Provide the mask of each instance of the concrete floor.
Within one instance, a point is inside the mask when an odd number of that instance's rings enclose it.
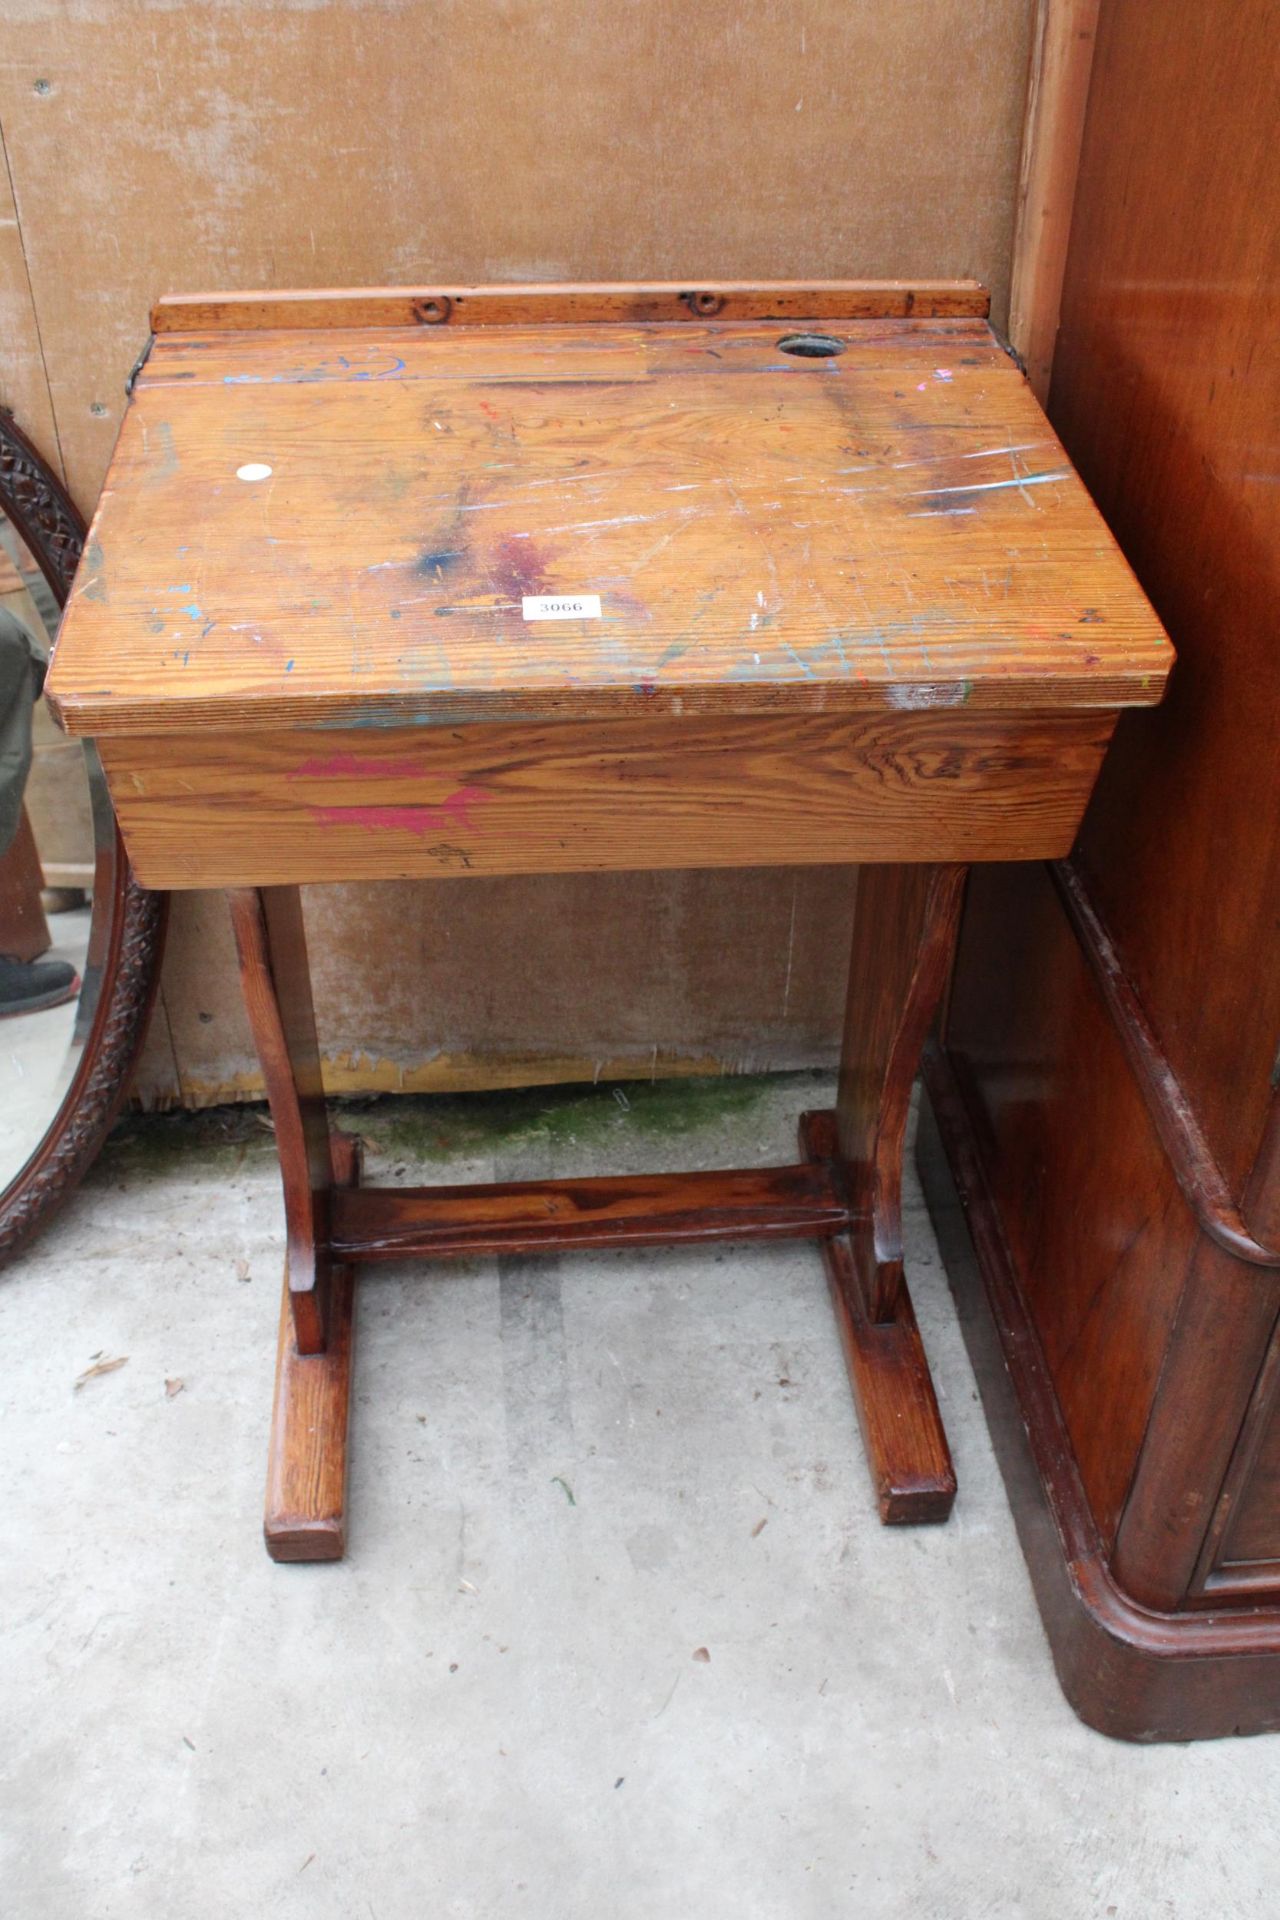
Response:
[[[887,1532],[876,1524],[818,1254],[801,1247],[465,1263],[431,1278],[388,1267],[361,1282],[349,1552],[342,1566],[275,1568],[258,1533],[280,1274],[280,1212],[269,1136],[251,1115],[130,1124],[60,1221],[0,1281],[5,1490],[0,1553],[0,1909],[14,1920],[275,1916],[368,1920],[527,1915],[542,1920],[808,1920],[809,1916],[1153,1920],[1154,1915],[1274,1916],[1280,1896],[1280,1739],[1136,1750],[1084,1730],[1058,1693],[927,1220],[912,1192],[908,1268],[956,1456],[961,1492],[949,1527]],[[497,1177],[790,1158],[796,1111],[828,1097],[821,1082],[788,1080],[370,1107],[350,1115],[380,1179]],[[97,1356],[128,1364],[73,1385]]]
[[[8,1016],[0,1021],[0,1190],[9,1183],[39,1144],[64,1095],[74,1063],[69,1053],[78,1011],[77,999],[36,1013]],[[52,943],[40,961],[65,960],[83,974],[91,924],[91,908],[87,906],[48,917]]]

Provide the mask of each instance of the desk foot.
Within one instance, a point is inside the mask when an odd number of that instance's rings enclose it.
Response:
[[[926,1357],[906,1284],[897,1285],[892,1318],[873,1322],[865,1306],[874,1282],[873,1228],[870,1219],[855,1219],[847,1230],[822,1241],[822,1252],[843,1347],[854,1401],[882,1524],[900,1525],[942,1523],[949,1517],[958,1485]],[[837,1152],[836,1115],[830,1112],[802,1114],[800,1125],[801,1151],[812,1161],[834,1162]]]
[[[962,866],[868,866],[860,872],[847,1015],[836,1110],[801,1121],[805,1165],[725,1172],[351,1193],[359,1174],[354,1143],[328,1130],[297,889],[243,889],[231,896],[244,992],[270,1098],[284,1183],[287,1257],[265,1519],[267,1549],[276,1560],[338,1559],[344,1554],[346,1453],[352,1353],[353,1265],[366,1260],[785,1236],[820,1239],[881,1518],[890,1525],[939,1522],[950,1513],[957,1486],[925,1356],[902,1272],[900,1169],[911,1086],[923,1041],[947,978],[964,876]]]
[[[264,1518],[264,1537],[270,1558],[282,1562],[341,1560],[345,1551],[347,1439],[354,1342],[354,1269],[337,1263],[330,1268],[327,1345],[322,1353],[304,1354],[297,1349],[289,1275],[286,1269],[282,1300]],[[354,1185],[359,1175],[356,1142],[336,1133],[331,1140],[335,1168],[342,1186]]]

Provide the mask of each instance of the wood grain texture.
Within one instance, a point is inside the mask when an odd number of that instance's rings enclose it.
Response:
[[[1257,1260],[1276,1245],[1280,1214],[1280,1106],[1274,1074],[1280,995],[1272,932],[1280,906],[1280,684],[1274,670],[1274,611],[1280,584],[1280,504],[1267,455],[1280,402],[1280,273],[1275,245],[1280,185],[1268,151],[1275,114],[1274,15],[1264,3],[1150,9],[1137,0],[1109,0],[1101,11],[1049,410],[1180,648],[1170,699],[1160,713],[1122,720],[1073,858],[1076,890],[1108,941],[1087,967],[1044,877],[976,881],[952,989],[946,1048],[963,1118],[946,1132],[959,1173],[981,1165],[991,1217],[982,1264],[997,1319],[1034,1337],[1044,1361],[1043,1392],[1018,1369],[1019,1416],[1042,1451],[1037,1467],[1051,1504],[1073,1473],[1102,1558],[1094,1593],[1119,1595],[1158,1701],[1139,1737],[1186,1737],[1280,1725],[1280,1508],[1276,1500],[1277,1272]],[[1060,1586],[1083,1586],[1077,1539],[1062,1537],[1063,1570],[1045,1618],[1057,1652],[1081,1643]],[[1056,1405],[1070,1442],[1066,1469],[1046,1453]]]
[[[1100,0],[1036,0],[1031,63],[1019,174],[1010,297],[1009,338],[1023,359],[1031,388],[1042,404],[1049,393]]]
[[[1028,1312],[1035,1327],[1101,1539],[1112,1550],[1149,1422],[1191,1258],[1195,1228],[1116,1031],[1046,870],[1029,866],[974,870],[969,883],[947,1011],[946,1051]]]
[[[959,870],[927,868],[888,876],[888,895],[898,906],[887,945],[855,944],[876,1014],[865,1034],[853,1021],[840,1112],[801,1118],[802,1166],[687,1174],[489,1184],[466,1188],[353,1191],[358,1173],[353,1143],[327,1134],[299,896],[295,888],[233,889],[232,906],[245,995],[272,1103],[285,1190],[287,1262],[268,1497],[267,1546],[279,1558],[336,1558],[343,1551],[346,1425],[352,1309],[350,1267],[363,1260],[785,1237],[821,1239],[882,1522],[904,1524],[944,1520],[955,1496],[955,1477],[909,1295],[900,1278],[890,1294],[873,1269],[888,1231],[895,1229],[905,1102],[925,1022],[942,987],[962,874]],[[849,1165],[843,1139],[869,1141],[872,1166]]]
[[[1266,1423],[1249,1432],[1259,1381],[1280,1315],[1280,1284],[1276,1276],[1228,1255],[1205,1237],[1194,1238],[1178,1309],[1114,1547],[1113,1571],[1126,1590],[1147,1604],[1173,1609],[1216,1603],[1255,1604],[1265,1596],[1254,1582],[1233,1591],[1205,1589],[1218,1535],[1233,1506],[1249,1503],[1249,1475],[1231,1481],[1231,1468],[1245,1440],[1256,1441]],[[1254,1551],[1259,1542],[1259,1519],[1265,1514],[1272,1564],[1271,1601],[1280,1607],[1280,1510],[1265,1501],[1254,1513]],[[1280,1702],[1280,1637],[1276,1638],[1274,1687]]]
[[[942,706],[1111,709],[1158,700],[1173,657],[1163,633],[1018,371],[980,320],[822,320],[842,352],[819,360],[781,352],[779,322],[286,330],[160,337],[138,382],[54,657],[48,695],[68,730],[101,734],[669,713],[848,712]],[[526,596],[598,595],[600,617],[527,621]]]
[[[264,1518],[264,1537],[270,1558],[283,1562],[341,1560],[346,1544],[347,1437],[354,1352],[354,1275],[349,1266],[332,1269],[328,1344],[324,1352],[302,1355],[296,1343],[290,1273],[286,1270],[281,1306]],[[335,1176],[340,1188],[352,1184],[358,1176],[357,1150],[353,1141],[338,1135],[334,1142]]]
[[[335,1163],[326,1114],[299,896],[294,888],[257,889],[240,886],[229,894],[244,1000],[266,1084],[283,1181],[286,1225],[286,1266],[298,1350],[305,1355],[321,1353],[326,1347],[331,1313],[331,1263],[328,1253],[328,1204]]]
[[[1280,1099],[1273,1098],[1263,1126],[1262,1133],[1247,1181],[1242,1204],[1242,1212],[1257,1240],[1268,1247],[1280,1247]]]
[[[334,1193],[330,1244],[336,1258],[348,1262],[424,1257],[543,1252],[765,1238],[823,1238],[847,1226],[850,1209],[825,1166],[803,1165],[789,1167],[421,1188],[361,1189]]]
[[[1280,1025],[1280,972],[1271,950],[1280,904],[1280,675],[1276,672],[1275,617],[1280,598],[1280,494],[1273,451],[1280,408],[1280,265],[1280,172],[1269,153],[1276,118],[1275,9],[1264,0],[1151,9],[1138,0],[1108,0],[1099,34],[1050,409],[1066,443],[1178,645],[1179,665],[1160,714],[1121,727],[1083,831],[1078,863],[1233,1194],[1244,1198],[1264,1135],[1280,1140],[1280,1102],[1273,1076]],[[1273,1177],[1270,1219],[1280,1228],[1280,1178]],[[1248,1227],[1266,1243],[1265,1206]]]
[[[282,1300],[265,1522],[268,1551],[278,1561],[341,1559],[345,1547],[347,1439],[353,1340],[353,1262],[421,1256],[531,1252],[781,1236],[821,1239],[882,1520],[893,1525],[945,1520],[956,1484],[924,1354],[905,1289],[890,1321],[871,1327],[852,1276],[849,1212],[842,1188],[834,1114],[809,1114],[801,1120],[802,1165],[783,1168],[400,1190],[360,1189],[354,1142],[334,1136],[333,1267],[329,1345],[324,1352],[306,1356],[298,1350],[288,1275]]]
[[[902,1169],[907,1118],[922,1047],[950,972],[966,870],[965,866],[866,865],[859,874],[849,986],[836,1108],[839,1149],[855,1211],[869,1218],[869,1230],[855,1233],[855,1262],[868,1316],[876,1324],[893,1319],[903,1286]]]
[[[1113,1580],[1133,1604],[1164,1611],[1256,1601],[1262,1584],[1211,1580],[1215,1538],[1230,1520],[1227,1507],[1247,1498],[1247,1476],[1223,1490],[1233,1458],[1237,1457],[1280,1302],[1276,1274],[1226,1253],[1200,1232],[1098,986],[1047,873],[1033,866],[979,871],[971,880],[945,1028],[955,1139],[963,1132],[965,1162],[977,1162],[1025,1318],[1036,1339]],[[1280,1551],[1275,1509],[1253,1508],[1253,1553],[1263,1512]]]
[[[103,739],[99,748],[135,868],[148,884],[173,888],[367,879],[927,859],[1030,858],[1060,854],[1070,845],[1111,731],[1110,714],[1026,716],[908,713],[873,721],[810,716],[626,721],[296,734]]]
[[[1074,1455],[1018,1270],[1011,1264],[998,1210],[985,1179],[984,1162],[944,1053],[932,1048],[925,1053],[929,1099],[922,1108],[918,1146],[921,1175],[1060,1683],[1072,1707],[1087,1724],[1115,1738],[1143,1742],[1215,1738],[1280,1729],[1280,1607],[1256,1605],[1200,1611],[1165,1611],[1138,1603],[1117,1581]]]
[[[538,322],[665,321],[689,319],[903,318],[986,317],[991,302],[987,288],[972,280],[908,282],[903,280],[753,283],[712,280],[688,286],[677,283],[538,284],[401,288],[337,288],[325,290],[165,296],[151,310],[155,334],[285,328],[525,325]]]
[[[1195,1112],[1171,1068],[1112,939],[1072,861],[1055,862],[1051,872],[1061,900],[1105,1002],[1173,1172],[1203,1232],[1226,1251],[1253,1265],[1280,1269],[1280,1247],[1256,1239],[1214,1156]]]
[[[857,1244],[868,1240],[868,1223],[864,1220],[845,1233],[822,1239],[822,1252],[880,1519],[885,1524],[932,1524],[947,1520],[956,1494],[956,1479],[925,1353],[906,1286],[897,1288],[890,1317],[873,1322],[866,1308],[866,1275],[858,1271]],[[826,1111],[801,1116],[800,1149],[812,1160],[840,1163],[836,1114]]]
[[[1274,1598],[1280,1591],[1280,1544],[1275,1517],[1280,1513],[1280,1318],[1267,1343],[1266,1354],[1206,1538],[1196,1581],[1198,1593],[1212,1604],[1226,1598]]]

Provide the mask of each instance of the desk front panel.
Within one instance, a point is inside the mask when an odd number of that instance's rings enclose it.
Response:
[[[164,889],[553,872],[877,862],[1016,860],[1055,857],[1068,853],[1116,719],[1113,711],[1011,714],[933,708],[856,719],[818,715],[579,722],[117,737],[99,742],[113,800],[139,880]]]

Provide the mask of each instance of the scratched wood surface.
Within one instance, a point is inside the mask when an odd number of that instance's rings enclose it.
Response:
[[[784,352],[778,343],[803,322],[732,320],[290,329],[161,334],[134,392],[57,649],[49,695],[70,732],[103,734],[708,713],[841,712],[942,707],[1110,708],[1158,700],[1172,657],[1160,627],[1018,370],[981,319],[838,319],[823,311],[818,329],[841,349],[825,359]],[[600,617],[529,621],[525,597],[599,595]]]
[[[111,792],[135,869],[145,885],[172,889],[371,879],[898,861],[1044,858],[1069,851],[1112,730],[1114,715],[1094,712],[1029,715],[945,711],[853,716],[839,714],[739,716],[728,728],[719,716],[397,729],[128,736],[99,742]]]

